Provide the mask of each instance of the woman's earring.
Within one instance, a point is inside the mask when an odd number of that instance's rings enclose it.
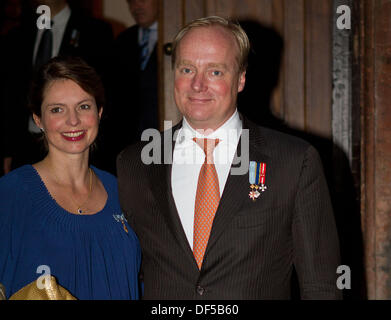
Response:
[[[43,134],[44,132],[44,128],[40,128],[40,130]]]

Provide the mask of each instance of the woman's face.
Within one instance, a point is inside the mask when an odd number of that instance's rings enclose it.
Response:
[[[44,130],[46,138],[49,148],[49,152],[62,152],[68,154],[76,154],[88,152],[90,146],[94,141],[98,133],[99,122],[103,109],[98,110],[94,97],[83,90],[78,84],[71,80],[55,80],[49,84],[44,93],[44,97],[41,108],[41,117],[34,115],[34,119],[37,125]]]

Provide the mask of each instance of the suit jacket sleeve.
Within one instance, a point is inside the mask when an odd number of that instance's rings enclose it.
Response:
[[[336,286],[337,275],[336,271],[340,261],[338,236],[337,234],[331,202],[320,159],[317,152],[313,147],[309,147],[304,156],[295,201],[295,206],[292,229],[294,246],[293,258],[299,282],[301,299],[341,299],[342,293]]]

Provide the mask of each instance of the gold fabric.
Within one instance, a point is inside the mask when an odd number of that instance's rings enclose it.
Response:
[[[4,286],[0,283],[0,300],[6,300],[6,297],[5,290]]]
[[[50,276],[50,280],[48,286],[45,285],[43,289],[38,289],[36,281],[34,281],[28,285],[18,291],[11,296],[9,300],[78,300],[70,294],[66,289],[57,284],[56,279],[52,276]]]

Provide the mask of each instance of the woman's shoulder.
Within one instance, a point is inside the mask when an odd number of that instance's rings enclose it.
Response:
[[[31,165],[25,165],[13,170],[7,174],[0,178],[0,194],[14,194],[15,192],[25,188],[28,184],[28,182],[32,177],[33,173],[33,169]]]
[[[102,182],[105,186],[109,186],[113,187],[114,185],[116,188],[117,184],[117,178],[112,174],[106,171],[99,169],[94,166],[91,166],[94,172]]]
[[[4,222],[8,219],[17,220],[24,217],[24,213],[28,212],[32,205],[33,205],[31,192],[38,188],[31,185],[30,181],[34,181],[34,170],[32,166],[24,166],[10,172],[1,178],[0,179],[0,220]]]

